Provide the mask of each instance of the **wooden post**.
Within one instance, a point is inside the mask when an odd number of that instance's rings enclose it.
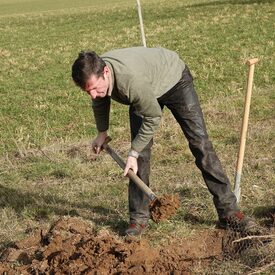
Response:
[[[137,2],[138,12],[140,25],[141,33],[142,38],[143,46],[146,47],[146,42],[144,28],[143,24],[143,20],[142,16],[141,7],[140,0],[136,0]]]
[[[241,133],[239,152],[237,162],[235,180],[234,189],[234,193],[236,197],[238,203],[240,200],[241,190],[240,183],[242,171],[244,156],[245,147],[248,124],[248,121],[250,109],[252,90],[254,73],[254,69],[255,65],[259,60],[258,58],[254,58],[247,61],[246,63],[249,67],[248,77],[247,84],[247,91],[245,101],[244,115],[243,117]]]

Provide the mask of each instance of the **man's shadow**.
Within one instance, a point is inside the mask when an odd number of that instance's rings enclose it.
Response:
[[[19,217],[23,216],[23,211],[28,207],[35,210],[34,218],[37,220],[46,220],[46,221],[50,219],[49,212],[58,216],[72,216],[81,217],[87,219],[87,217],[82,215],[79,210],[83,209],[86,210],[91,211],[91,221],[97,225],[107,226],[119,234],[121,233],[122,229],[126,224],[122,217],[115,211],[109,208],[103,207],[99,205],[93,206],[86,202],[70,203],[64,199],[60,198],[58,195],[52,194],[48,194],[44,195],[29,191],[25,192],[22,192],[11,187],[4,186],[0,184],[0,208],[8,207],[14,210]],[[92,218],[93,214],[94,213],[98,214],[96,218]]]

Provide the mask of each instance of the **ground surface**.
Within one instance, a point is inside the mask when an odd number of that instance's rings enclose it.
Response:
[[[14,272],[22,274],[28,274],[34,271],[44,274],[46,273],[55,274],[65,274],[69,272],[72,274],[84,274],[97,271],[99,274],[112,273],[126,274],[131,273],[140,274],[146,272],[152,274],[168,273],[170,271],[183,271],[188,272],[193,265],[204,265],[214,259],[222,259],[222,243],[223,231],[218,230],[202,231],[191,237],[192,238],[175,240],[166,246],[161,248],[154,248],[144,239],[122,239],[114,236],[107,231],[94,232],[92,226],[78,218],[62,218],[53,225],[48,231],[38,230],[28,238],[17,242],[3,253],[2,258],[2,264],[0,264],[0,273],[14,274]]]
[[[166,245],[161,247],[154,247],[144,238],[122,238],[114,235],[107,230],[100,230],[97,233],[92,224],[79,218],[62,217],[48,229],[39,229],[35,231],[27,238],[16,242],[4,251],[1,256],[0,271],[1,274],[145,274],[178,274],[190,274],[191,271],[199,266],[200,270],[207,266],[214,261],[222,262],[227,255],[225,249],[229,252],[231,247],[232,257],[238,254],[236,248],[243,251],[252,249],[250,239],[250,248],[246,240],[246,247],[237,242],[237,246],[225,247],[225,241],[230,236],[226,230],[204,230],[200,231],[188,238],[175,238]],[[270,247],[271,240],[270,238],[264,248],[271,249],[275,246]],[[261,247],[254,245],[254,252],[257,248],[258,255]],[[249,254],[251,259],[253,254]]]

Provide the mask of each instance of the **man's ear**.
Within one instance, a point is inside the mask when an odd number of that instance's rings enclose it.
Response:
[[[110,71],[107,65],[105,65],[104,70],[104,74],[107,73],[107,75]]]

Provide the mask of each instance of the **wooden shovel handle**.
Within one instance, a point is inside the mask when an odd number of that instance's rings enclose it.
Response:
[[[157,198],[155,194],[153,192],[137,175],[130,169],[128,172],[127,176],[147,195],[151,201],[155,200]],[[108,136],[105,140],[104,144],[102,146],[105,150],[117,163],[124,171],[126,165],[124,161],[122,159],[108,144],[111,140],[112,139]]]

